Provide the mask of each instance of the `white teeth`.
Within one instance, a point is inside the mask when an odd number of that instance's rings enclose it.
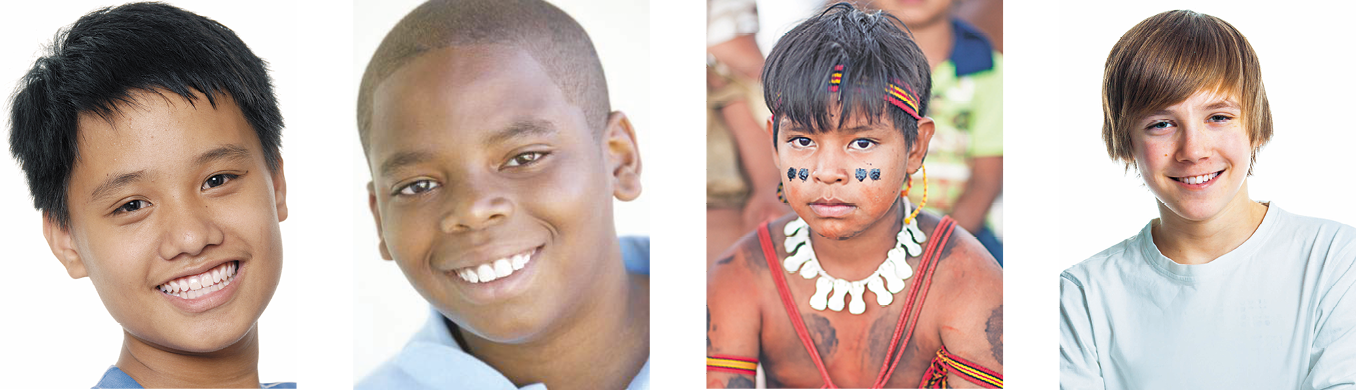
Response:
[[[236,274],[237,266],[235,262],[230,262],[200,274],[176,279],[157,286],[159,290],[167,294],[184,299],[194,299],[223,289],[230,284]]]
[[[497,278],[503,278],[509,276],[513,271],[512,267],[508,259],[501,259],[494,262],[494,268]]]
[[[1180,178],[1179,181],[1188,184],[1198,184],[1206,182],[1216,177],[1220,173],[1218,172],[1217,172],[1196,176]]]
[[[455,271],[460,278],[470,283],[481,283],[488,282],[507,277],[511,275],[516,271],[523,269],[531,260],[531,255],[536,252],[529,252],[499,259],[489,263],[476,266],[463,268]]]
[[[477,269],[477,273],[481,282],[487,282],[495,280],[497,277],[494,272],[493,268],[488,264],[481,264]]]

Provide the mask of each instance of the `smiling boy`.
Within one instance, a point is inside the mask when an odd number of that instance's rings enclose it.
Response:
[[[792,29],[775,45],[764,68],[765,96],[773,115],[769,125],[785,197],[795,214],[765,225],[736,244],[731,255],[717,262],[708,272],[708,388],[753,388],[755,370],[761,362],[769,388],[823,388],[1002,387],[1002,275],[998,264],[976,240],[949,218],[922,212],[898,190],[906,186],[926,192],[926,179],[918,178],[934,127],[927,115],[930,80],[927,61],[896,18],[883,13],[865,13],[847,4],[838,4]]]
[[[282,250],[278,223],[288,216],[279,140],[282,121],[264,64],[231,30],[209,19],[164,4],[137,3],[90,12],[60,34],[51,48],[21,80],[11,110],[10,149],[24,169],[36,207],[43,213],[43,231],[53,253],[73,278],[89,277],[110,314],[123,326],[124,340],[117,364],[106,372],[96,388],[185,387],[259,387],[257,321],[275,291],[281,274]],[[292,389],[292,382],[264,386]]]
[[[359,92],[358,125],[373,179],[368,185],[370,206],[377,225],[382,256],[395,262],[432,308],[429,322],[399,354],[357,385],[361,388],[529,388],[648,388],[648,240],[617,239],[612,216],[612,199],[631,200],[640,194],[640,162],[633,129],[623,113],[611,112],[601,66],[587,35],[575,21],[555,7],[540,1],[474,1],[430,1],[413,10],[390,31],[368,65]]]
[[[1146,224],[1140,233],[1066,270],[1061,276],[1061,387],[1067,389],[1223,388],[1327,389],[1356,387],[1356,310],[1350,295],[1356,285],[1356,230],[1340,223],[1288,213],[1273,203],[1250,200],[1247,180],[1259,149],[1272,137],[1272,119],[1256,53],[1241,32],[1219,18],[1190,11],[1169,11],[1145,19],[1121,37],[1106,60],[1103,88],[1104,140],[1110,157],[1135,169],[1157,202],[1159,217]]]

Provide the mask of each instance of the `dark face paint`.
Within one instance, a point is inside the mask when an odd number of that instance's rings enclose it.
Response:
[[[857,168],[855,171],[855,178],[860,181],[858,182],[864,181],[867,176],[867,174],[866,170],[861,168]]]
[[[809,171],[805,168],[801,168],[798,173],[799,178],[804,182],[808,179]]]
[[[792,180],[795,178],[796,174],[795,175],[796,171],[795,168],[789,168],[787,173],[788,179],[788,180]]]
[[[870,172],[870,176],[873,181],[878,180],[880,180],[880,170],[878,169],[872,169]]]

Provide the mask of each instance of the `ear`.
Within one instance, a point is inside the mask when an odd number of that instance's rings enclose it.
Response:
[[[73,243],[71,232],[67,228],[63,228],[50,214],[43,212],[43,233],[54,255],[67,270],[71,278],[76,279],[88,276],[85,266]]]
[[[367,185],[367,189],[369,196],[369,207],[373,217],[378,232],[379,242],[379,250],[381,255],[384,260],[394,260],[387,247],[382,230],[383,226],[382,227],[381,217],[379,212],[377,199],[373,182],[369,181]]]
[[[927,154],[930,141],[935,131],[935,125],[933,120],[929,117],[925,117],[918,121],[917,132],[917,136],[907,153],[908,158],[907,160],[908,174],[911,175],[917,172]]]
[[[286,221],[288,214],[288,209],[286,203],[286,195],[287,189],[283,161],[280,156],[278,163],[278,167],[270,176],[273,186],[275,201],[275,205],[279,222]]]
[[[621,111],[614,111],[609,115],[604,139],[607,158],[607,167],[612,174],[614,195],[618,200],[629,201],[636,199],[641,193],[640,175],[642,166],[634,130],[629,120]]]

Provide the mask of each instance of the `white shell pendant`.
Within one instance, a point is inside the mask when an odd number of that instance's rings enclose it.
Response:
[[[827,298],[833,286],[833,282],[828,278],[822,277],[816,280],[816,290],[810,300],[810,304],[811,308],[821,311],[827,307]]]
[[[801,218],[797,218],[797,219],[789,222],[785,225],[784,230],[784,235],[788,237],[796,235],[799,230],[808,225]]]
[[[849,287],[849,294],[850,300],[848,308],[851,314],[862,314],[865,309],[865,304],[862,296],[864,291],[864,287],[863,282],[860,281],[856,282],[852,282]]]
[[[830,310],[837,311],[841,311],[844,307],[845,303],[844,299],[849,289],[849,282],[844,280],[835,278],[832,282],[833,286],[833,292],[828,301],[828,306]]]
[[[898,277],[894,258],[888,258],[879,268],[879,274],[884,279],[886,288],[891,294],[900,292],[904,289],[905,285],[902,279]]]
[[[866,288],[875,294],[879,305],[883,307],[889,305],[893,300],[893,292],[887,291],[884,280],[889,279],[882,276],[873,275],[867,279]]]
[[[788,256],[784,261],[784,266],[788,272],[794,272],[802,267],[803,264],[814,259],[813,251],[809,249],[808,244],[795,253]]]
[[[805,279],[810,279],[818,275],[822,269],[819,263],[816,259],[812,259],[802,267],[800,271],[800,275]]]

